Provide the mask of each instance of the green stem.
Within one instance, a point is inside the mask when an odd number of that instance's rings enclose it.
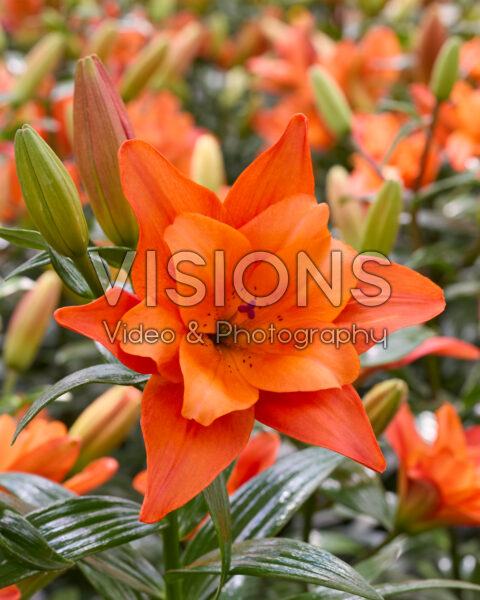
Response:
[[[166,515],[167,527],[162,530],[164,563],[165,572],[174,569],[180,568],[180,555],[179,532],[177,515],[176,510]],[[181,580],[166,583],[166,600],[182,600],[182,584]]]
[[[2,387],[2,397],[7,397],[13,394],[15,389],[16,384],[19,376],[19,372],[9,369],[6,373],[5,380]]]
[[[449,529],[450,545],[450,549],[452,564],[452,575],[455,580],[461,581],[461,557],[459,553],[458,544],[458,539],[457,534],[454,528]],[[456,593],[458,600],[462,600],[463,598],[462,590],[458,589]]]
[[[410,214],[411,218],[411,228],[413,249],[416,250],[422,246],[422,233],[418,221],[418,194],[424,175],[428,159],[428,157],[439,113],[440,105],[438,101],[434,108],[430,125],[427,135],[418,173],[413,187],[414,197],[411,204]]]
[[[312,527],[313,517],[315,513],[316,505],[316,497],[314,493],[306,502],[304,506],[303,513],[304,517],[303,528],[303,540],[308,543],[310,538],[311,529]]]
[[[360,558],[358,562],[361,562],[369,558],[370,558],[376,554],[391,543],[395,539],[400,535],[400,531],[393,531],[387,535],[383,542],[376,546],[366,551]]]
[[[95,297],[99,297],[103,295],[104,291],[101,285],[100,281],[87,252],[83,255],[75,258],[74,261],[75,264],[84,277],[95,296]]]

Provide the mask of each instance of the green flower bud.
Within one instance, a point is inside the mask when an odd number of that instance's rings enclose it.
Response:
[[[363,211],[359,200],[348,192],[348,183],[349,175],[346,169],[340,165],[336,165],[328,171],[326,179],[326,196],[331,212],[331,217],[334,227],[338,229],[343,240],[348,244],[359,251],[361,240],[361,230],[363,218]]]
[[[54,311],[57,306],[62,286],[61,282],[54,271],[46,271],[39,278],[32,289],[26,293],[18,304],[10,320],[6,334],[3,352],[3,361],[7,368],[17,372],[24,372],[31,366],[37,354]]]
[[[18,76],[12,88],[10,100],[13,106],[17,106],[21,105],[32,98],[40,85],[47,76],[55,69],[61,58],[65,47],[65,38],[62,34],[54,32],[46,35],[32,48],[26,58],[26,68],[24,72]]]
[[[458,78],[459,66],[460,40],[455,37],[448,39],[442,47],[436,59],[434,66],[430,83],[430,89],[439,103],[448,99],[454,85]]]
[[[85,255],[89,238],[88,229],[77,189],[66,169],[54,152],[35,130],[27,124],[16,132],[14,148],[17,174],[24,199],[34,224],[51,247],[59,253],[74,259]]]
[[[408,397],[408,386],[403,380],[397,379],[391,379],[380,383],[371,388],[363,398],[363,403],[376,437],[382,434],[396,415],[402,403],[406,402]]]
[[[196,141],[191,160],[191,177],[194,181],[216,193],[217,193],[226,180],[225,170],[223,158],[220,146],[217,139],[213,135],[205,134],[200,136]]]
[[[114,386],[100,396],[83,411],[71,427],[69,434],[74,437],[80,437],[82,441],[80,454],[74,469],[79,470],[92,461],[113,451],[122,443],[138,420],[142,393],[134,387]]]
[[[125,196],[121,185],[118,158],[118,150],[123,142],[134,137],[134,133],[124,105],[110,77],[100,60],[95,56],[90,56],[78,61],[75,76],[74,103],[74,149],[82,181],[87,191],[93,211],[100,225],[107,236],[115,245],[135,247],[138,239],[138,224],[132,209]]]
[[[396,181],[386,181],[375,199],[372,203],[367,214],[362,236],[361,251],[373,251],[388,255],[394,244],[399,228],[399,219],[402,207],[402,189],[400,183]]]
[[[324,68],[317,65],[310,69],[310,76],[316,105],[323,117],[329,129],[339,137],[341,137],[349,133],[351,129],[352,115],[349,105],[342,91],[335,80],[331,76]]]
[[[120,87],[121,96],[125,102],[132,100],[142,91],[156,72],[166,53],[168,44],[165,36],[159,35],[152,40],[140,53],[137,57],[126,70],[123,76]]]

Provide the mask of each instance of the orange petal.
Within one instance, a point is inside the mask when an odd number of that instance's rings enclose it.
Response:
[[[195,265],[190,259],[183,261],[178,265],[179,271],[198,278],[205,284],[205,296],[201,301],[197,301],[193,307],[180,307],[180,313],[185,323],[194,320],[198,322],[199,330],[214,333],[216,329],[216,322],[229,317],[242,302],[234,292],[233,281],[231,275],[238,261],[251,251],[251,247],[246,237],[232,227],[208,217],[197,214],[186,214],[176,218],[174,224],[167,228],[164,237],[173,255],[183,251],[195,253],[205,264]],[[215,285],[220,281],[220,277],[215,277],[215,259],[217,251],[222,251],[222,255],[225,265],[222,271],[225,275],[223,288],[224,302],[215,302]],[[192,286],[177,283],[177,292],[183,296],[192,296]]]
[[[16,428],[15,420],[9,415],[5,414],[0,415],[0,472],[5,471],[8,469],[11,462],[11,452],[12,448],[10,444],[13,438]]]
[[[224,203],[225,208],[228,214],[229,223],[236,227],[240,227],[270,206],[290,196],[301,194],[314,195],[314,182],[310,152],[307,137],[307,121],[304,115],[298,114],[293,116],[283,134],[276,144],[259,156],[239,177],[233,185]]]
[[[65,437],[48,441],[36,447],[29,452],[18,457],[10,466],[10,470],[35,474],[55,481],[60,482],[72,468],[80,452],[81,438]]]
[[[118,470],[119,465],[115,459],[108,457],[104,457],[93,461],[89,464],[80,472],[64,482],[63,486],[71,491],[80,495],[87,493],[92,490],[99,487],[111,479]]]
[[[166,227],[173,222],[176,216],[183,212],[194,212],[220,219],[225,212],[220,201],[211,191],[195,183],[180,172],[152,146],[140,140],[128,140],[122,145],[119,152],[119,163],[123,190],[139,222],[140,234],[136,257],[132,269],[132,276],[135,292],[143,298],[145,294],[145,251],[155,249],[160,255],[159,259],[168,258],[165,247],[161,248],[160,240]]]
[[[149,381],[143,394],[141,423],[147,451],[147,486],[145,498],[140,515],[140,520],[144,522],[156,522],[173,510],[183,505],[198,494],[214,480],[216,476],[236,458],[248,441],[254,422],[254,414],[253,409],[232,413],[218,419],[209,427],[205,427],[192,420],[184,419],[181,415],[183,395],[183,387],[178,384],[166,383],[157,376],[153,376]]]
[[[276,252],[281,249],[294,244],[298,246],[297,250],[301,248],[304,241],[320,236],[328,235],[328,229],[329,209],[326,203],[318,204],[313,196],[299,195],[288,198],[270,206],[243,226],[240,230],[248,239],[254,249]]]
[[[306,443],[328,448],[379,472],[384,471],[386,464],[361,401],[353,387],[347,385],[340,390],[324,390],[316,392],[283,394],[263,393],[255,408],[255,416],[261,422],[283,433]]]
[[[21,599],[21,595],[20,590],[15,586],[13,585],[6,588],[0,589],[0,600],[19,600]]]
[[[136,491],[145,496],[147,484],[147,471],[145,470],[140,472],[134,477],[132,485]]]
[[[413,362],[424,356],[431,355],[443,356],[465,360],[476,360],[480,358],[480,349],[472,344],[452,337],[434,336],[426,340],[406,356],[397,362],[387,364],[382,368],[395,369],[400,368]]]
[[[107,291],[105,295],[90,303],[82,306],[71,306],[58,309],[55,313],[55,318],[59,324],[94,340],[101,344],[129,368],[141,373],[154,373],[158,371],[152,358],[139,357],[125,353],[120,346],[120,342],[118,338],[112,343],[108,334],[113,335],[118,323],[122,321],[123,315],[130,310],[140,302],[136,296],[124,290],[121,294],[117,303],[113,306],[109,305],[108,298],[117,297],[118,289],[113,288]]]
[[[386,431],[386,436],[390,444],[398,456],[402,464],[407,468],[414,466],[421,456],[427,452],[429,447],[420,435],[416,426],[415,420],[408,404],[403,404],[392,422]]]
[[[185,388],[182,412],[182,416],[187,419],[193,419],[205,426],[209,426],[218,418],[229,413],[250,408],[258,400],[258,390],[244,379],[234,359],[234,352],[224,345],[215,345],[208,337],[204,337],[204,344],[192,344],[185,336],[181,343],[180,354],[180,365],[184,376]]]
[[[393,263],[384,266],[372,261],[368,256],[362,259],[368,263],[365,267],[365,271],[388,282],[391,288],[391,293],[380,293],[377,298],[384,301],[380,306],[367,306],[352,298],[334,322],[337,326],[352,329],[352,325],[358,330],[362,329],[367,331],[369,339],[362,332],[358,333],[355,345],[359,353],[363,352],[377,341],[381,340],[385,334],[389,334],[399,329],[425,322],[442,312],[445,306],[445,302],[441,288],[427,278],[406,267]],[[378,296],[378,289],[358,280],[357,289],[368,295]]]
[[[227,483],[227,489],[229,494],[233,493],[249,480],[256,476],[274,464],[281,444],[281,437],[277,434],[273,432],[260,432],[249,440],[247,445],[238,458]]]
[[[435,453],[439,453],[444,449],[450,452],[454,452],[457,458],[462,458],[466,457],[467,451],[467,443],[462,423],[457,412],[451,403],[446,402],[436,412],[436,416],[438,424],[438,430],[437,437],[433,445],[433,449]]]

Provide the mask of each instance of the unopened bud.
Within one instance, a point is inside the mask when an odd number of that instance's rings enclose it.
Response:
[[[329,73],[324,68],[317,65],[310,69],[310,76],[316,105],[323,117],[329,129],[340,138],[349,133],[351,129],[352,115],[349,105],[342,91],[337,83]]]
[[[159,22],[171,15],[177,10],[177,0],[163,0],[160,2],[157,0],[149,0],[148,7],[148,13],[150,17],[153,22]]]
[[[124,101],[127,102],[133,99],[143,90],[157,70],[167,50],[167,38],[160,34],[152,40],[140,53],[127,69],[124,74],[120,85],[121,95]]]
[[[16,80],[13,85],[10,98],[12,105],[17,106],[21,105],[33,97],[39,86],[50,73],[55,69],[61,58],[65,47],[65,39],[62,34],[54,32],[46,35],[32,48],[26,58],[26,69]]]
[[[170,43],[164,58],[155,75],[153,84],[155,89],[160,89],[170,78],[177,78],[184,74],[193,59],[197,54],[204,36],[204,27],[198,22],[191,22],[175,35],[173,39]]]
[[[369,16],[375,16],[382,9],[384,5],[386,0],[359,0],[359,4],[363,12]]]
[[[399,182],[391,180],[384,183],[380,191],[370,206],[367,215],[363,231],[361,247],[362,252],[372,251],[388,255],[394,244],[399,228],[399,220],[402,207],[402,189]]]
[[[401,405],[408,400],[408,386],[403,380],[397,379],[390,379],[373,386],[363,398],[363,403],[376,437],[382,434],[396,415]]]
[[[448,99],[455,83],[458,80],[459,66],[460,40],[455,37],[448,39],[442,47],[435,62],[430,83],[430,89],[439,103]]]
[[[426,83],[428,83],[437,57],[447,37],[447,30],[440,18],[437,6],[433,5],[425,14],[420,24],[418,41],[416,49],[417,63],[420,78]]]
[[[28,125],[24,125],[15,135],[15,159],[17,174],[24,199],[34,224],[52,248],[62,255],[72,258],[84,256],[88,245],[89,233],[78,192],[74,183],[63,164],[53,151],[34,129]]]
[[[363,218],[362,208],[358,199],[350,194],[348,188],[349,175],[346,169],[341,166],[337,165],[329,169],[326,180],[326,193],[327,201],[330,207],[332,220],[334,227],[338,229],[343,240],[352,247],[358,250],[361,242],[361,229]]]
[[[69,435],[82,438],[81,450],[75,466],[76,471],[81,469],[92,460],[108,454],[122,443],[138,420],[141,400],[141,392],[134,387],[114,386],[99,397],[82,412],[70,429]]]
[[[210,133],[199,136],[195,144],[191,160],[191,177],[194,181],[216,193],[217,193],[226,180],[223,157],[218,140]]]
[[[74,148],[82,181],[87,191],[93,211],[100,225],[107,236],[115,245],[135,247],[138,237],[138,226],[136,218],[123,192],[117,155],[122,142],[135,136],[124,105],[112,81],[100,60],[94,55],[78,61],[75,77],[74,102]]]
[[[46,271],[39,278],[32,289],[25,294],[18,304],[10,320],[5,337],[3,352],[3,359],[5,366],[13,371],[22,372],[26,371],[34,361],[49,324],[52,318],[53,312],[57,306],[62,286],[61,281],[54,271]]]
[[[102,61],[106,60],[110,54],[115,44],[115,41],[117,37],[117,22],[113,19],[104,20],[94,32],[88,42],[85,50],[84,55],[96,55]]]

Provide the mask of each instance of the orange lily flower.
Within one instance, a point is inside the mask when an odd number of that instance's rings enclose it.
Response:
[[[392,113],[382,113],[380,114],[358,114],[354,115],[353,135],[360,147],[379,165],[385,163],[381,169],[390,179],[394,178],[400,180],[408,188],[412,188],[416,182],[426,141],[426,134],[420,130],[400,139],[391,152],[392,145],[403,124],[403,120],[399,115]],[[353,158],[354,169],[350,179],[351,192],[359,196],[371,194],[379,190],[383,181],[371,166],[362,156],[355,154]],[[440,165],[440,156],[437,146],[434,142],[430,147],[421,184],[425,185],[432,182],[436,178]]]
[[[280,436],[273,432],[261,432],[249,439],[247,444],[240,454],[229,478],[227,482],[227,489],[230,496],[245,483],[251,479],[264,471],[275,463],[281,442]],[[140,493],[145,495],[147,487],[147,470],[141,472],[134,478],[133,487]]]
[[[451,98],[453,103],[454,115],[454,130],[446,141],[445,149],[448,157],[453,168],[459,171],[462,171],[468,168],[468,164],[471,159],[480,158],[480,120],[477,116],[480,110],[480,89],[476,89],[472,87],[465,81],[458,81],[453,89]]]
[[[52,421],[42,416],[36,417],[19,435],[14,445],[10,446],[17,424],[14,418],[9,415],[5,414],[0,416],[0,472],[7,471],[15,471],[35,474],[59,483],[63,481],[64,487],[78,494],[84,494],[101,485],[113,477],[118,469],[118,464],[115,459],[106,457],[92,462],[80,472],[69,479],[65,478],[74,465],[80,452],[81,438],[69,436],[65,425],[59,421]]]
[[[190,160],[196,140],[202,132],[201,128],[195,126],[194,118],[187,112],[182,110],[179,99],[172,93],[168,91],[156,92],[146,91],[137,99],[127,104],[127,110],[137,137],[150,143],[184,174],[188,175],[190,171]]]
[[[402,407],[387,431],[387,438],[400,459],[399,482],[399,506],[397,518],[398,524],[410,530],[420,530],[441,525],[480,525],[480,426],[475,426],[464,431],[460,420],[453,406],[447,402],[436,413],[438,432],[436,439],[433,443],[429,443],[422,438],[417,430],[415,420],[408,405]]]
[[[6,588],[0,589],[0,600],[19,600],[21,599],[21,595],[20,590],[15,586],[13,585]]]
[[[16,173],[13,146],[13,142],[4,142],[0,144],[0,224],[8,223],[14,221],[24,210],[24,206],[20,187]]]
[[[462,70],[466,77],[470,78],[476,81],[480,81],[480,37],[475,37],[470,40],[463,43],[460,52],[460,65]]]
[[[253,343],[230,337],[213,341],[218,322],[224,320],[248,331],[273,325],[277,330],[316,327],[318,331],[369,327],[376,336],[428,320],[444,309],[443,291],[426,278],[400,265],[368,267],[368,271],[388,280],[391,290],[381,296],[382,306],[365,306],[354,300],[351,289],[371,295],[371,286],[356,279],[351,271],[354,250],[331,237],[327,227],[328,207],[316,203],[305,116],[295,115],[278,143],[258,157],[236,180],[223,203],[212,192],[187,179],[150,145],[138,139],[125,142],[119,152],[122,186],[139,222],[140,238],[131,275],[136,295],[114,288],[87,306],[59,308],[55,317],[60,324],[100,342],[131,369],[152,375],[143,393],[141,422],[147,451],[147,489],[140,519],[152,523],[194,497],[237,457],[249,439],[255,418],[268,426],[307,443],[327,447],[381,472],[386,466],[358,394],[351,385],[360,371],[358,355],[375,342],[362,337],[335,347],[316,338],[302,351],[291,342]],[[241,258],[253,251],[268,251],[278,256],[294,275],[298,252],[304,251],[324,273],[334,248],[343,253],[342,290],[337,307],[332,305],[317,284],[308,282],[308,308],[298,308],[295,277],[291,277],[284,296],[272,306],[257,307],[245,304],[233,289],[232,270]],[[173,253],[187,249],[206,258],[208,269],[191,264],[188,273],[207,281],[205,298],[197,306],[179,307],[164,295],[169,287],[172,292],[172,279],[164,268]],[[260,298],[275,289],[278,281],[269,264],[261,263],[246,271],[244,286]],[[172,329],[171,343],[137,343],[119,333],[119,326],[131,331],[141,325],[158,330]],[[216,249],[225,250],[225,307],[214,304],[213,257]],[[147,277],[148,250],[156,249],[157,277]],[[188,323],[196,321],[202,344],[190,343]],[[192,288],[178,282],[177,293],[188,295]],[[152,281],[160,292],[153,308]]]

